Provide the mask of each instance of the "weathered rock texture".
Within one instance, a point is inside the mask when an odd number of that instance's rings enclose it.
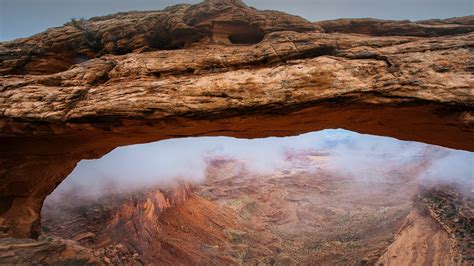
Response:
[[[52,235],[74,240],[85,247],[95,251],[99,257],[116,265],[147,265],[160,262],[171,264],[171,261],[163,261],[164,253],[168,252],[167,247],[171,255],[176,249],[168,247],[169,243],[162,239],[182,228],[177,225],[174,229],[166,228],[167,224],[161,220],[164,212],[173,212],[193,197],[191,184],[181,183],[163,189],[159,189],[155,187],[130,193],[116,194],[107,194],[97,201],[89,201],[69,199],[65,196],[46,202],[42,212],[43,216],[44,232]],[[204,216],[211,213],[206,210],[200,215]],[[209,221],[201,226],[205,227],[210,225]],[[186,222],[190,224],[196,221],[191,219]],[[184,242],[190,239],[183,238]]]
[[[395,240],[388,248],[378,261],[376,265],[403,265],[412,264],[421,265],[425,264],[446,265],[463,265],[458,261],[453,261],[460,259],[459,255],[452,249],[453,241],[445,231],[440,228],[440,225],[435,222],[429,217],[424,216],[414,208],[406,218],[404,224],[396,235]]]
[[[474,248],[473,244],[474,234],[474,200],[471,195],[471,187],[459,184],[443,185],[431,184],[425,182],[419,185],[418,192],[414,199],[415,207],[406,218],[404,224],[399,230],[393,242],[379,259],[377,265],[400,265],[413,264],[420,265],[424,264],[451,265],[472,265],[474,258]]]
[[[474,151],[474,94],[474,33],[472,17],[445,21],[432,21],[416,23],[363,20],[312,23],[297,17],[273,11],[258,11],[237,0],[222,1],[206,1],[197,5],[178,5],[161,11],[124,13],[81,21],[74,21],[28,38],[0,44],[0,224],[3,231],[16,237],[34,237],[38,235],[39,211],[44,199],[67,175],[81,159],[98,158],[118,146],[184,136],[221,135],[240,137],[258,137],[291,135],[328,128],[343,128],[359,132],[382,135]]]
[[[75,241],[61,239],[63,238],[48,236],[42,236],[37,240],[30,239],[4,238],[0,238],[0,263],[3,265],[105,265],[105,261],[93,250],[78,245]]]

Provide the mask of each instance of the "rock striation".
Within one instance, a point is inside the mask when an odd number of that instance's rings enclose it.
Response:
[[[39,213],[44,199],[72,170],[81,159],[98,158],[118,146],[177,137],[211,135],[246,137],[284,136],[329,128],[339,128],[474,151],[474,28],[473,17],[418,22],[365,20],[341,20],[313,23],[298,17],[274,11],[259,11],[238,0],[208,0],[196,5],[176,5],[160,11],[130,12],[83,20],[76,20],[27,38],[0,43],[0,231],[14,237],[37,237],[39,232]]]
[[[97,200],[71,200],[65,196],[54,199],[48,198],[42,211],[43,219],[42,228],[44,232],[40,238],[44,238],[45,234],[74,240],[88,250],[92,250],[95,257],[104,264],[113,265],[153,265],[157,264],[172,265],[241,265],[236,254],[243,253],[245,249],[240,245],[233,243],[232,233],[242,232],[244,226],[238,223],[237,214],[231,209],[212,202],[194,193],[199,187],[182,182],[160,188],[155,187],[137,190],[122,194],[106,194]],[[56,261],[67,262],[65,258],[59,256]],[[0,255],[0,263],[4,262]]]
[[[182,182],[161,189],[154,187],[121,194],[106,194],[96,201],[78,200],[68,199],[66,195],[46,202],[42,212],[44,225],[42,229],[45,234],[73,240],[84,247],[94,251],[95,255],[103,261],[117,265],[141,265],[161,261],[168,244],[163,238],[172,232],[162,220],[162,214],[177,209],[192,197],[192,188],[190,184]]]
[[[71,240],[65,240],[59,237],[47,236],[41,236],[38,240],[28,239],[20,239],[7,237],[5,238],[0,238],[0,263],[3,265],[103,265],[105,264],[101,257],[92,250],[79,245],[75,242]]]

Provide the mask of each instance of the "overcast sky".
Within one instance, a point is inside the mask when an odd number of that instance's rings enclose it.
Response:
[[[249,5],[261,9],[274,9],[301,16],[309,20],[314,21],[347,17],[353,18],[370,17],[384,19],[402,19],[419,20],[431,18],[445,18],[470,15],[474,13],[474,0],[348,0],[243,0]],[[86,18],[114,13],[122,11],[139,10],[158,10],[170,5],[181,3],[196,3],[201,2],[196,0],[184,0],[180,1],[172,0],[47,0],[0,0],[0,41],[4,41],[27,36],[43,31],[50,27],[60,26],[72,18]]]

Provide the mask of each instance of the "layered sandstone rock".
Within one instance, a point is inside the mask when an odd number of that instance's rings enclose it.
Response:
[[[117,265],[142,265],[157,264],[174,265],[193,264],[206,265],[210,264],[229,265],[238,265],[235,258],[229,255],[238,248],[229,244],[225,231],[241,228],[236,224],[236,215],[230,209],[222,207],[192,193],[192,189],[189,184],[183,183],[164,189],[155,188],[138,190],[118,195],[114,194],[105,194],[100,200],[67,202],[68,197],[61,197],[54,200],[48,199],[43,210],[43,230],[47,234],[74,240],[88,249],[92,250],[100,260],[108,264]]]
[[[429,217],[424,216],[414,208],[406,218],[404,224],[396,236],[394,242],[390,245],[385,253],[377,260],[377,265],[400,265],[415,264],[420,265],[424,264],[449,265],[461,265],[459,255],[452,248],[454,242],[444,230],[435,222]]]
[[[344,21],[312,23],[301,18],[278,12],[254,10],[237,0],[217,1],[210,0],[197,5],[178,5],[159,11],[122,13],[84,21],[78,20],[30,37],[0,44],[0,229],[10,235],[20,237],[37,237],[39,225],[39,213],[43,200],[67,175],[81,159],[97,158],[118,146],[184,136],[221,135],[240,137],[284,136],[328,128],[343,128],[364,133],[377,134],[474,151],[473,117],[474,37],[472,18],[414,23],[402,22]]]
[[[65,240],[59,237],[41,236],[38,240],[28,239],[4,238],[0,238],[0,264],[5,265],[102,265],[106,263],[101,256],[94,251],[79,245],[75,242],[71,240]]]
[[[377,265],[433,264],[440,265],[471,265],[474,258],[473,234],[474,218],[474,198],[469,184],[440,184],[426,182],[419,185],[418,192],[415,198],[415,207],[405,219],[404,223],[395,237],[393,242],[379,259]]]
[[[338,32],[364,34],[376,36],[408,36],[431,37],[441,36],[445,35],[464,34],[472,32],[474,29],[474,16],[467,17],[455,18],[444,20],[428,20],[415,22],[407,21],[396,21],[372,19],[341,19],[317,22],[316,24],[323,28],[325,33]]]

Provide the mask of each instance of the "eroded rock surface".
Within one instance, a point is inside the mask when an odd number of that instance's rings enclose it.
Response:
[[[377,265],[430,264],[443,265],[472,265],[474,258],[474,199],[472,195],[472,187],[465,185],[453,184],[449,185],[429,184],[421,184],[415,199],[415,207],[406,218],[404,223],[395,237],[393,242],[379,259]]]
[[[67,175],[81,159],[97,158],[118,146],[184,136],[221,135],[240,137],[284,136],[328,128],[343,128],[359,132],[382,135],[474,151],[473,117],[474,37],[472,17],[448,20],[411,23],[407,22],[339,21],[312,23],[298,17],[271,11],[260,11],[246,6],[239,0],[217,1],[210,0],[197,5],[178,5],[159,11],[122,13],[84,21],[78,20],[30,37],[0,44],[0,229],[10,235],[22,237],[38,237],[39,213],[43,200]]]
[[[376,36],[408,36],[431,37],[458,34],[463,34],[472,32],[474,28],[474,19],[473,15],[468,17],[462,17],[443,20],[429,20],[413,22],[408,20],[404,21],[396,21],[373,19],[342,19],[323,21],[316,23],[319,26],[327,33],[334,32],[354,33],[371,35]]]
[[[155,187],[121,194],[108,194],[96,201],[88,201],[83,198],[74,199],[65,195],[54,200],[50,200],[43,208],[44,221],[46,225],[43,229],[46,234],[73,240],[87,248],[95,251],[96,255],[109,264],[118,265],[139,265],[162,262],[172,263],[173,250],[166,249],[170,245],[165,241],[166,235],[173,233],[162,220],[163,212],[178,211],[185,202],[193,198],[191,185],[187,183],[180,183],[164,188]],[[210,213],[203,210],[202,216]],[[183,238],[183,242],[190,239]],[[187,223],[193,223],[192,219]],[[200,201],[195,198],[191,200]]]
[[[443,230],[440,225],[435,222],[429,217],[423,215],[417,210],[412,210],[405,220],[405,222],[396,236],[394,242],[389,246],[387,250],[377,262],[377,265],[398,265],[415,264],[420,265],[424,264],[449,265],[461,265],[459,255],[451,248],[454,244],[448,233]]]
[[[84,247],[71,240],[65,240],[59,237],[47,236],[41,236],[38,240],[28,239],[4,238],[0,238],[0,263],[3,265],[102,265],[106,263],[101,256],[94,251]]]
[[[437,149],[426,150],[421,156],[414,156],[401,167],[389,163],[375,166],[372,172],[361,175],[333,171],[329,166],[336,156],[330,150],[316,150],[290,151],[286,153],[286,163],[263,173],[255,172],[247,161],[225,156],[207,158],[206,180],[192,187],[176,185],[172,189],[154,188],[117,195],[111,194],[92,200],[78,190],[81,200],[70,197],[68,193],[48,198],[43,209],[43,229],[45,233],[73,240],[91,250],[104,261],[117,265],[161,264],[168,265],[385,265],[472,265],[472,250],[472,199],[462,197],[459,190],[430,185],[417,187],[418,182],[437,154]],[[367,156],[382,156],[391,162],[401,159],[396,154],[375,154]]]

